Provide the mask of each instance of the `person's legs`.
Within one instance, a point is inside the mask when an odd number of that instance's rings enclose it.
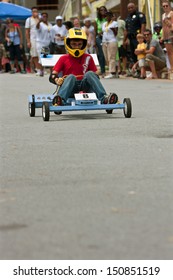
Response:
[[[105,64],[108,65],[108,48],[107,43],[103,43],[102,46],[102,48],[105,60]]]
[[[71,74],[72,75],[68,75],[65,79],[64,82],[60,88],[58,94],[61,97],[64,102],[65,104],[66,102],[69,97],[73,97],[73,94],[78,91],[77,82],[77,80],[75,76]]]
[[[108,103],[112,104],[117,102],[118,99],[116,94],[114,93],[109,94],[111,95],[107,95],[105,90],[100,81],[98,77],[94,72],[90,71],[88,71],[84,76],[83,80],[81,81],[77,81],[76,77],[74,75],[70,75],[66,78],[65,78],[64,82],[60,88],[59,92],[58,93],[58,97],[60,97],[60,100],[58,100],[59,105],[65,104],[68,98],[73,97],[74,93],[79,91],[82,90],[86,92],[92,92],[96,93],[97,97],[101,102],[102,103]]]
[[[40,69],[40,66],[38,62],[38,57],[32,57],[32,61],[36,70]]]
[[[138,42],[137,41],[135,38],[131,38],[133,39],[130,39],[130,47],[131,57],[134,63],[138,62],[137,61],[137,57],[134,52],[135,52],[135,50],[137,47]]]
[[[10,45],[9,47],[10,59],[10,65],[11,69],[10,73],[12,74],[15,73],[14,64],[15,56],[15,52],[14,45]]]
[[[140,77],[145,78],[146,76],[146,74],[145,67],[142,66],[140,70],[141,75],[140,76]]]
[[[125,73],[126,75],[127,63],[127,57],[122,57],[122,63],[123,71],[122,69],[124,75]]]
[[[122,57],[122,73],[120,74],[126,74],[127,62],[127,49],[122,46],[124,45],[121,45],[118,50],[119,50],[119,55],[121,59]]]
[[[110,42],[108,45],[108,54],[109,68],[109,72],[113,74],[115,74],[116,71],[115,66],[116,61],[114,60],[116,60],[117,44],[116,42]]]
[[[148,63],[149,66],[151,70],[152,74],[152,78],[156,78],[157,79],[158,78],[155,67],[155,64],[153,60],[149,60]]]
[[[92,92],[96,93],[97,97],[102,103],[105,98],[106,94],[106,92],[98,77],[94,72],[90,71],[88,71],[84,76],[84,77],[81,84],[81,89],[87,92]]]
[[[149,66],[152,73],[152,77],[154,78],[158,78],[157,71],[159,71],[163,69],[165,66],[166,68],[166,62],[161,60],[160,58],[155,56],[151,54],[147,54],[146,57],[145,61],[146,61]]]
[[[140,70],[140,77],[138,78],[142,79],[146,77],[145,64],[145,60],[146,59],[142,58],[140,59],[139,59],[138,63]]]
[[[3,47],[4,49],[3,44],[0,43],[0,71],[2,71],[3,70],[2,63],[3,51],[4,53],[3,49]]]
[[[13,46],[15,47],[15,51],[18,63],[19,63],[20,67],[21,73],[24,73],[25,72],[24,67],[24,62],[22,61],[21,50],[19,45],[15,45],[17,46]]]
[[[31,55],[33,62],[35,66],[36,70],[40,70],[40,65],[38,61],[39,61],[39,57],[38,59],[39,56],[37,51],[37,47],[36,42],[35,40],[32,40],[31,43],[30,55]]]
[[[171,72],[173,72],[173,44],[169,43],[167,44],[165,44],[165,45],[167,52],[169,60],[169,61],[171,68]]]
[[[102,40],[98,35],[96,38],[96,43],[98,51],[98,58],[101,71],[102,74],[106,73],[105,72],[105,59],[102,48]]]
[[[41,50],[43,46],[40,42],[37,42],[36,44],[39,61],[38,59],[38,68],[36,68],[40,70],[39,76],[44,76],[44,67],[42,66],[40,57],[41,55]]]

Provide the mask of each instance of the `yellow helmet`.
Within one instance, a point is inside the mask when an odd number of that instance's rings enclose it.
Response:
[[[64,40],[65,41],[65,45],[66,49],[70,55],[75,56],[73,57],[78,57],[82,56],[85,52],[87,45],[87,38],[86,34],[84,30],[80,28],[72,28],[68,30],[68,33]],[[83,45],[81,49],[72,49],[70,45],[70,40],[72,39],[82,39],[83,41]]]

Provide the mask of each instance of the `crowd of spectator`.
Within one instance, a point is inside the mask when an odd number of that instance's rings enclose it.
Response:
[[[141,79],[145,79],[150,72],[150,78],[155,79],[160,78],[163,70],[173,74],[173,13],[169,0],[162,0],[162,6],[163,12],[161,21],[154,24],[154,30],[152,35],[151,30],[146,28],[146,15],[137,10],[135,4],[131,2],[127,5],[128,15],[126,19],[121,19],[119,15],[113,13],[107,10],[105,6],[102,6],[97,9],[97,18],[93,21],[89,17],[84,19],[83,22],[77,17],[70,21],[64,22],[61,15],[56,16],[54,24],[50,23],[47,12],[39,13],[37,7],[32,8],[32,16],[27,19],[25,23],[25,38],[23,38],[20,26],[11,19],[8,19],[4,22],[0,21],[0,73],[7,72],[14,74],[18,71],[22,74],[26,74],[29,70],[39,76],[44,76],[44,70],[41,64],[40,57],[42,49],[48,46],[51,54],[66,54],[64,40],[69,29],[73,27],[84,29],[88,38],[86,52],[90,54],[96,53],[98,57],[101,77],[107,79],[131,76]],[[29,50],[29,60],[25,57],[26,48]]]

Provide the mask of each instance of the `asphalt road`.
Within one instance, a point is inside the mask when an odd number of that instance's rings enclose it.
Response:
[[[49,122],[43,122],[41,115],[41,109],[37,111],[35,118],[29,118],[27,99],[28,95],[42,93],[52,93],[55,89],[53,85],[48,82],[48,75],[42,78],[29,74],[25,75],[17,74],[0,74],[0,150],[1,156],[0,169],[1,173],[0,186],[0,259],[33,259],[79,259],[111,259],[128,260],[138,259],[173,259],[173,151],[172,147],[173,139],[173,82],[164,80],[152,80],[122,79],[102,80],[108,92],[116,92],[121,102],[124,97],[130,97],[133,105],[133,114],[131,119],[124,118],[122,110],[116,111],[111,115],[99,111],[71,113],[65,113],[59,116],[52,114]]]

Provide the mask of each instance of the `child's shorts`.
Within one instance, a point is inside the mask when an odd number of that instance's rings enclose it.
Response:
[[[139,59],[138,64],[139,62],[139,67],[144,67],[145,63],[145,59],[143,58],[141,59]]]

